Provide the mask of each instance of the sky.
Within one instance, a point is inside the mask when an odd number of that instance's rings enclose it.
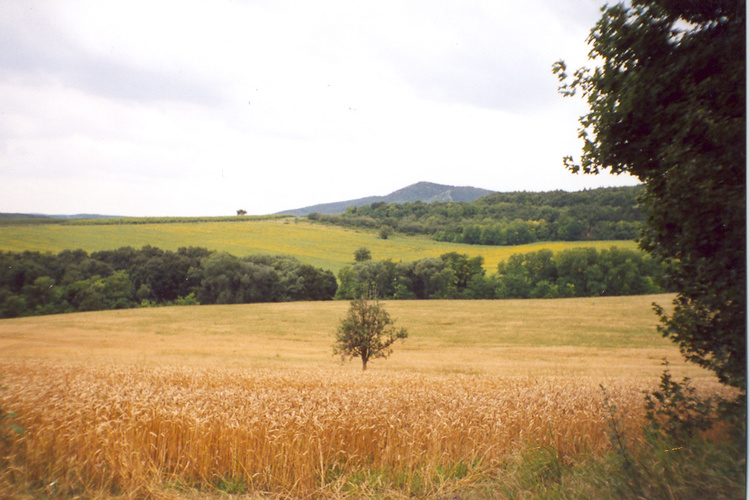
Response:
[[[581,98],[562,98],[550,67],[561,58],[572,68],[589,65],[586,38],[599,17],[602,0],[371,1],[217,0],[3,0],[0,4],[0,212],[63,214],[92,213],[129,216],[201,216],[234,215],[239,208],[258,215],[317,204],[385,194],[420,181],[501,191],[565,191],[638,184],[632,176],[573,175],[563,167],[562,157],[581,154],[578,118],[588,109]]]

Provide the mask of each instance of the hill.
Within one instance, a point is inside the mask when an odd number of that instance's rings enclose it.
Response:
[[[308,219],[350,227],[379,228],[406,234],[429,234],[434,240],[470,244],[497,245],[514,245],[545,241],[575,241],[630,240],[636,237],[644,217],[638,199],[644,193],[641,186],[600,188],[575,192],[564,191],[491,193],[472,202],[433,202],[375,203],[349,207],[341,214],[308,213]]]
[[[515,253],[525,253],[547,248],[557,251],[580,246],[594,247],[604,249],[614,246],[631,249],[637,248],[635,241],[565,242],[540,242],[519,246],[493,246],[469,245],[431,240],[425,237],[394,234],[385,241],[374,232],[315,223],[300,219],[296,222],[291,218],[263,219],[231,217],[212,221],[186,220],[161,224],[159,219],[139,219],[139,224],[125,223],[132,219],[123,219],[120,224],[116,219],[90,224],[75,223],[2,225],[0,232],[0,250],[13,252],[36,251],[56,253],[66,250],[82,249],[88,252],[112,250],[126,246],[138,248],[148,245],[175,252],[182,247],[199,246],[240,256],[255,255],[282,254],[294,257],[304,263],[331,270],[335,273],[345,266],[353,264],[353,254],[360,247],[370,248],[374,260],[412,261],[428,257],[438,257],[445,253],[456,252],[475,257],[484,256],[486,269],[491,272],[497,269],[498,263],[506,260]]]
[[[321,204],[279,212],[279,214],[300,216],[304,216],[311,213],[332,214],[342,213],[349,207],[358,207],[375,203],[408,203],[420,201],[425,203],[440,202],[471,202],[481,197],[494,193],[494,191],[468,186],[454,186],[425,182],[419,182],[382,196],[372,196],[344,201]]]
[[[101,219],[118,218],[122,216],[118,216],[95,214],[74,214],[70,215],[62,214],[54,215],[31,213],[0,213],[0,220],[7,221],[13,221],[17,220],[22,221],[32,220],[47,221],[62,220],[91,219]]]

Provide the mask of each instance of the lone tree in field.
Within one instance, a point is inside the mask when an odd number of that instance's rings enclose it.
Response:
[[[372,259],[371,253],[369,249],[365,247],[361,247],[356,250],[354,254],[355,262],[363,262],[368,261]]]
[[[366,371],[368,360],[375,358],[387,358],[392,352],[392,345],[399,339],[406,339],[409,333],[403,328],[396,330],[389,314],[378,301],[362,298],[353,300],[346,317],[341,321],[336,336],[336,341],[333,347],[334,355],[341,355],[342,359],[359,357],[362,361],[362,369]]]
[[[568,97],[580,91],[587,100],[590,112],[581,118],[579,136],[585,141],[580,164],[568,156],[564,163],[571,171],[596,174],[602,171],[633,174],[645,184],[645,193],[640,201],[648,217],[639,242],[643,248],[670,265],[668,279],[678,292],[671,315],[655,305],[661,320],[660,332],[678,345],[686,359],[714,372],[722,383],[741,390],[734,409],[742,414],[746,397],[746,94],[746,6],[743,0],[634,0],[602,9],[603,15],[590,34],[591,56],[600,66],[594,69],[578,69],[569,80],[563,61],[553,67],[562,82],[560,92]]]

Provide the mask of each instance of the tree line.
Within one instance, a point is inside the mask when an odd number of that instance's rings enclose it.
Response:
[[[528,253],[512,255],[507,261],[500,263],[496,273],[488,275],[483,266],[483,256],[472,257],[454,252],[444,254],[439,258],[426,258],[411,262],[401,262],[364,260],[343,268],[338,273],[339,287],[335,295],[336,299],[353,299],[367,295],[381,299],[495,299],[518,298],[550,298],[631,295],[668,292],[661,283],[665,268],[643,252],[613,247],[602,251],[592,248],[574,248],[555,253],[546,249]]]
[[[0,318],[163,305],[226,304],[332,299],[337,289],[336,278],[332,272],[304,264],[291,257],[262,255],[240,257],[196,247],[180,248],[175,252],[146,246],[138,250],[128,247],[89,254],[82,250],[66,250],[56,254],[25,251],[21,253],[0,252]]]
[[[357,262],[340,270],[337,278],[332,272],[301,263],[292,257],[263,255],[240,257],[196,247],[180,248],[176,252],[145,246],[139,249],[128,247],[89,254],[82,250],[66,250],[56,254],[26,251],[21,253],[0,252],[0,318],[87,311],[171,305],[226,304],[344,299],[349,300],[366,296],[383,299],[471,299],[546,298],[657,293],[665,291],[660,285],[663,268],[642,252],[614,248],[598,251],[593,248],[577,248],[555,253],[549,250],[514,255],[499,265],[496,273],[487,275],[482,256],[472,257],[454,252],[410,262],[371,261],[368,252],[357,251]]]
[[[642,186],[594,189],[571,193],[566,191],[497,193],[483,197],[470,203],[436,202],[428,204],[420,202],[393,204],[379,202],[363,206],[347,208],[344,213],[331,215],[315,213],[308,215],[308,219],[345,226],[380,229],[383,239],[393,232],[431,235],[435,240],[459,243],[491,245],[516,245],[542,241],[586,241],[635,239],[644,219],[637,200],[644,190]]]

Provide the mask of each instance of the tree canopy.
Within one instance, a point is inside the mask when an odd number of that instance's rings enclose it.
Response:
[[[498,265],[497,273],[487,274],[483,266],[484,261],[481,256],[473,257],[455,252],[446,253],[437,258],[429,257],[409,262],[395,262],[384,260],[359,262],[341,269],[338,275],[340,283],[334,298],[350,300],[367,294],[380,299],[477,299],[544,298],[634,295],[667,292],[661,285],[664,266],[643,251],[617,248],[602,249],[580,247],[554,252],[548,249],[513,255]]]
[[[256,255],[241,257],[197,247],[180,248],[175,252],[148,246],[138,249],[126,247],[89,254],[82,250],[65,250],[56,255],[37,252],[0,252],[0,318],[35,315],[162,305],[225,304],[306,300],[331,300],[338,287],[334,273],[282,256]]]
[[[714,371],[722,382],[746,392],[746,169],[745,79],[746,71],[745,2],[740,0],[635,0],[606,8],[590,35],[591,57],[599,65],[593,69],[581,68],[570,77],[562,61],[553,66],[562,83],[559,91],[568,97],[580,92],[589,104],[589,112],[581,118],[580,138],[585,142],[580,163],[568,156],[563,162],[571,171],[595,174],[604,171],[633,174],[646,185],[641,200],[647,216],[640,240],[642,247],[670,265],[669,279],[678,291],[673,314],[657,309],[661,317],[661,332],[676,342],[687,359]]]
[[[336,341],[333,347],[333,352],[342,356],[342,359],[358,357],[362,362],[362,368],[366,371],[368,360],[376,358],[387,358],[392,352],[392,345],[399,339],[406,339],[408,335],[407,331],[403,328],[396,330],[389,314],[377,300],[369,300],[365,298],[360,298],[352,301],[346,317],[342,319],[335,337]]]

